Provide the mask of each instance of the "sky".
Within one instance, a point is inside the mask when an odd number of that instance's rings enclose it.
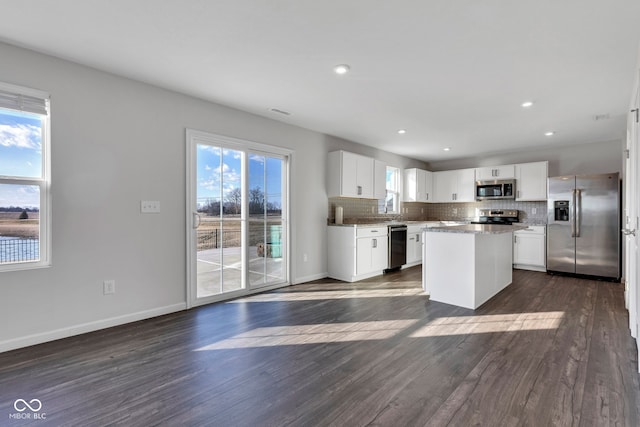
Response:
[[[225,202],[228,194],[235,188],[241,188],[242,168],[242,152],[234,150],[204,145],[198,145],[197,156],[197,198],[199,204],[203,204],[210,200],[220,200],[221,193]],[[249,189],[260,188],[263,193],[266,189],[268,201],[281,204],[282,180],[282,160],[278,158],[267,157],[249,153]],[[266,166],[266,180],[265,177],[265,164]]]
[[[40,116],[15,112],[8,110],[0,109],[0,176],[25,177],[34,177],[38,178],[42,176],[42,128]],[[7,184],[3,182],[0,186],[0,207],[15,206],[34,208],[39,206],[39,186]]]

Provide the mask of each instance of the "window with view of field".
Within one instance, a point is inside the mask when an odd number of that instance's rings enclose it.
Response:
[[[48,127],[48,102],[46,94],[23,88],[0,84],[0,270],[18,266],[29,267],[48,263],[48,255],[46,247],[47,239],[46,213],[48,209],[47,195],[49,184],[47,131]]]

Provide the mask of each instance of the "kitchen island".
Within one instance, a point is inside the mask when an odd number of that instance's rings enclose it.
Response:
[[[473,309],[477,308],[510,284],[512,280],[512,250],[513,232],[527,227],[510,225],[467,224],[447,227],[423,228],[423,288],[430,296],[430,300]]]

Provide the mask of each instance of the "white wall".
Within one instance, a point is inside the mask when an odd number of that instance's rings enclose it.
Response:
[[[458,159],[449,161],[433,162],[429,164],[429,169],[435,171],[484,166],[490,166],[506,164],[531,162],[549,160],[549,176],[554,176],[621,172],[623,164],[623,140],[616,140],[586,144],[578,144],[567,147],[543,147],[537,150],[495,154],[474,158]]]
[[[45,269],[0,273],[0,351],[181,309],[186,305],[185,194],[185,127],[292,149],[292,281],[296,283],[326,276],[326,228],[327,204],[326,187],[326,152],[339,148],[376,156],[399,167],[420,166],[425,164],[349,142],[190,97],[5,44],[0,44],[0,81],[43,90],[51,93],[52,129],[53,266]],[[160,200],[162,209],[160,215],[140,215],[139,202],[143,200]],[[116,295],[102,296],[103,279],[116,279]],[[303,254],[308,254],[308,262],[302,262]]]

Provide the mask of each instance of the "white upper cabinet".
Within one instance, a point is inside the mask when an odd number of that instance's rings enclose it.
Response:
[[[457,171],[457,183],[456,202],[475,202],[475,169],[463,169]]]
[[[492,180],[515,179],[515,165],[503,165],[501,166],[497,166],[477,168],[475,172],[476,174],[476,180]]]
[[[455,201],[455,194],[457,187],[457,178],[456,171],[440,171],[433,174],[435,195],[436,202],[450,202]]]
[[[386,163],[379,160],[374,160],[374,198],[380,200],[386,200],[386,170],[387,166]]]
[[[335,197],[374,198],[374,159],[345,151],[335,151],[328,154],[328,187],[327,192],[329,197]]]
[[[462,169],[458,170],[435,172],[433,174],[433,178],[435,193],[435,202],[471,202],[475,201],[475,169]]]
[[[433,183],[432,172],[415,168],[414,168],[404,170],[404,195],[403,200],[409,202],[433,202]]]
[[[516,201],[542,201],[547,199],[548,161],[519,164],[515,164],[516,180]]]
[[[429,171],[421,171],[424,172],[424,193],[423,193],[425,196],[424,201],[427,202],[433,202],[434,200],[433,177],[433,173]]]

